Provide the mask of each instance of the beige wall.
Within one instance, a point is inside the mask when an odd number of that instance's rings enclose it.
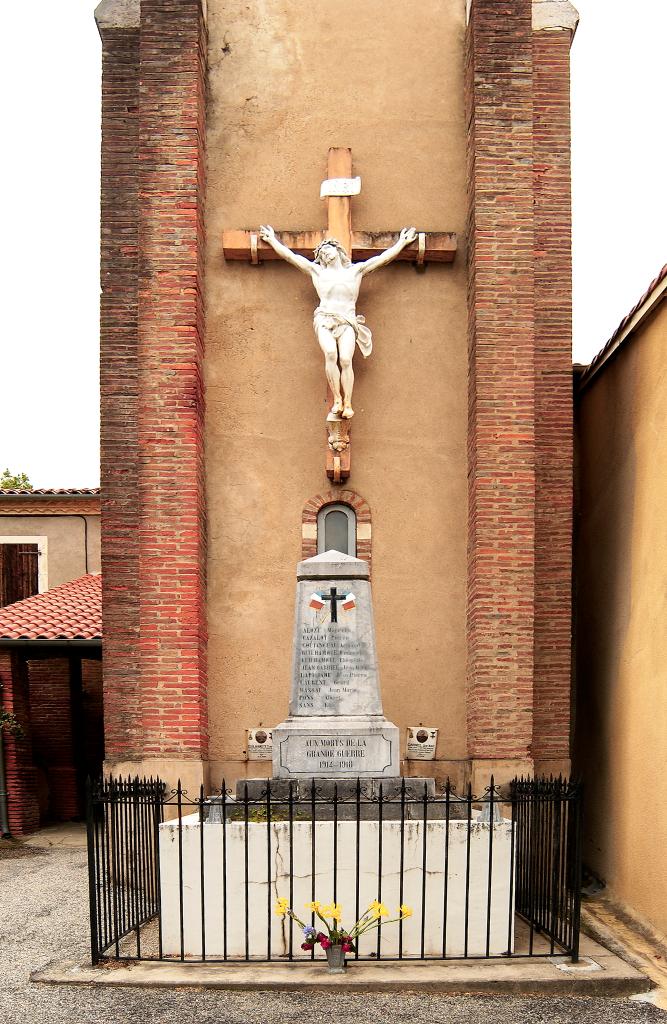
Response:
[[[462,247],[465,218],[465,133],[463,99],[464,0],[409,5],[403,0],[342,0],[334,5],[303,0],[268,0],[250,7],[244,2],[209,0],[207,350],[207,477],[209,520],[209,623],[211,760],[236,763],[224,770],[241,773],[246,726],[277,724],[287,712],[296,563],[301,558],[301,509],[306,500],[329,486],[324,473],[327,400],[322,358],[311,328],[316,299],[309,280],[285,264],[225,264],[221,249],[221,230],[271,223],[278,229],[315,228],[326,224],[326,207],[318,198],[329,146],[349,146],[364,190],[353,202],[353,226],[370,231],[415,224],[419,230],[456,230]],[[366,365],[357,351],[352,475],[347,483],[370,503],[373,520],[373,587],[385,714],[402,728],[419,722],[440,727],[439,758],[465,759],[466,372],[465,251],[461,248],[453,266],[431,266],[420,276],[407,264],[390,267],[365,281],[358,306],[374,333],[374,352]]]
[[[88,573],[100,573],[100,515],[88,515],[84,517],[73,515],[62,515],[54,516],[29,514],[31,515],[0,515],[0,538],[18,537],[27,538],[46,537],[47,585],[47,590]],[[86,522],[87,534],[88,566],[86,571],[86,548],[85,544]],[[40,577],[43,572],[40,565]]]
[[[630,339],[582,393],[579,412],[580,514],[579,518],[577,608],[578,660],[577,759],[587,787],[585,861],[606,880],[614,896],[667,936],[667,804],[662,793],[667,767],[667,464],[667,306],[663,303],[658,313]]]

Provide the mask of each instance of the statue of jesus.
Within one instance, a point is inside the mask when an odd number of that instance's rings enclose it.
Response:
[[[342,244],[334,238],[326,239],[316,247],[313,262],[294,252],[277,239],[272,226],[260,226],[260,237],[266,242],[286,261],[310,276],[321,303],[315,310],[313,325],[320,346],[325,356],[325,372],[333,397],[332,414],[347,419],[353,417],[352,398],[354,379],[352,361],[356,344],[366,359],[372,351],[372,332],[365,325],[365,317],[356,314],[356,303],[362,279],[365,275],[391,263],[404,248],[417,238],[415,227],[403,228],[396,243],[378,255],[353,265]]]

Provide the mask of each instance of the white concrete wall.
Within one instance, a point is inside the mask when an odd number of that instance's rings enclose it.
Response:
[[[248,824],[248,886],[249,956],[262,958],[268,955],[268,933],[270,928],[272,957],[284,956],[288,952],[289,920],[283,921],[272,912],[277,896],[289,897],[289,823],[271,823],[269,846],[265,823]],[[245,825],[235,822],[226,825],[227,956],[234,958],[245,956]],[[204,823],[204,902],[207,957],[221,957],[224,952],[223,921],[223,824]],[[201,957],[200,825],[197,814],[182,818],[184,955]],[[425,955],[441,956],[443,941],[445,822],[429,822],[426,826]],[[510,902],[511,821],[505,820],[493,825],[490,954],[507,952]],[[473,821],[471,828],[468,950],[469,956],[485,955],[489,857],[489,825]],[[164,955],[180,955],[179,874],[178,824],[173,820],[160,826],[160,864]],[[464,953],[467,822],[457,821],[449,823],[447,955],[456,956]],[[420,956],[422,893],[423,822],[407,821],[404,836],[404,888],[402,900],[415,912],[403,925],[403,955]],[[343,924],[349,927],[355,920],[356,822],[337,823],[337,901],[343,905]],[[311,898],[311,822],[295,822],[293,828],[294,910],[309,924],[309,915],[304,906]],[[382,876],[381,897],[392,913],[399,907],[400,822],[382,823]],[[360,823],[360,910],[379,895],[378,874],[379,822]],[[333,822],[315,823],[316,872],[314,897],[324,903],[333,899]],[[399,927],[395,923],[382,929],[382,955],[393,956],[398,954]],[[359,952],[366,955],[376,949],[376,932],[362,938]],[[293,941],[294,955],[307,956],[300,950],[301,932],[295,924]]]

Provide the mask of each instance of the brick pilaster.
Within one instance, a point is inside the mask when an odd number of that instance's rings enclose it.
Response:
[[[138,656],[139,623],[138,428],[138,210],[139,0],[130,5],[107,0],[95,11],[102,42],[101,262],[100,335],[101,446],[101,557],[103,580],[103,637],[106,751],[109,757],[130,756],[140,751],[142,742],[141,697]]]
[[[205,643],[205,538],[203,447],[203,252],[205,27],[199,0],[103,0],[96,11],[103,47],[101,392],[102,396],[102,530],[105,721],[106,758],[113,765],[163,755],[198,759],[205,755],[207,736]]]
[[[468,594],[468,741],[471,758],[529,759],[532,738],[535,526],[535,405],[532,134],[533,126],[533,94],[531,0],[473,0],[466,35],[466,94],[468,125],[469,277],[469,527]]]
[[[139,52],[140,66],[139,123],[139,385],[139,534],[140,668],[144,757],[172,755],[182,758],[205,758],[207,746],[206,671],[203,343],[204,339],[203,302],[206,36],[200,0],[142,0]]]
[[[573,430],[571,328],[571,236],[569,58],[572,30],[546,19],[548,6],[542,3],[533,35],[534,119],[535,266],[536,404],[536,472],[535,667],[533,757],[539,769],[567,769],[570,732],[572,506],[572,444]]]

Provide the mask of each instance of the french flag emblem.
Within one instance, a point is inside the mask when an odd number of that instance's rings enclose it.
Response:
[[[356,606],[356,601],[354,593],[349,593],[346,597],[344,602],[342,606],[345,611],[353,610]]]
[[[309,607],[313,609],[320,610],[324,607],[324,602],[319,594],[313,593],[311,596]]]

